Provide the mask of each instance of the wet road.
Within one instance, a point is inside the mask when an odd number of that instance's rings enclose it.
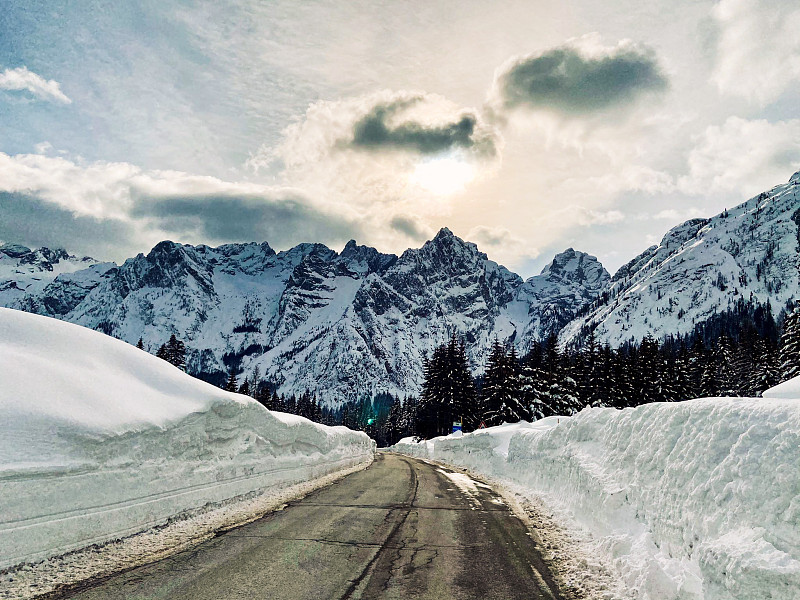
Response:
[[[228,532],[173,557],[111,577],[91,588],[76,591],[66,597],[84,600],[117,599],[223,600],[228,599],[363,599],[386,598],[476,599],[559,598],[552,580],[525,526],[490,488],[463,475],[419,460],[392,454],[379,454],[374,464],[257,521]]]

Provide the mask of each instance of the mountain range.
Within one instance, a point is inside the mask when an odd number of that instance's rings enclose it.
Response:
[[[32,249],[16,244],[0,245],[0,306],[38,313],[96,329],[134,344],[141,338],[146,349],[153,352],[173,334],[187,344],[187,371],[215,382],[223,381],[231,369],[250,375],[256,371],[285,393],[313,392],[330,404],[385,392],[403,395],[419,393],[426,355],[455,334],[465,340],[472,367],[479,373],[495,338],[512,344],[524,355],[533,342],[557,333],[562,343],[577,343],[591,329],[599,341],[615,345],[644,338],[690,333],[696,325],[739,301],[767,303],[780,310],[798,294],[799,205],[797,195],[800,177],[798,172],[790,181],[709,219],[692,219],[670,230],[662,240],[610,275],[595,257],[571,248],[559,254],[540,273],[526,280],[491,260],[472,243],[464,241],[445,228],[423,246],[394,256],[350,241],[339,253],[321,244],[307,243],[277,253],[266,243],[228,244],[214,248],[165,241],[119,265],[71,255],[63,249]]]

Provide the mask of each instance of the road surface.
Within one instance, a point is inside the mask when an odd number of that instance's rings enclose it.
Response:
[[[87,600],[167,599],[172,600],[278,599],[405,599],[416,598],[501,599],[532,598],[561,599],[525,525],[517,519],[494,491],[460,473],[400,455],[380,453],[372,467],[353,474],[255,522],[227,532],[178,555],[109,578],[92,587],[76,590],[66,597]]]

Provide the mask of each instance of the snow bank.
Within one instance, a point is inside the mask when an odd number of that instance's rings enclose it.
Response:
[[[270,412],[248,397],[224,391],[186,375],[164,361],[103,334],[57,320],[0,308],[0,568],[43,558],[147,529],[183,512],[261,490],[281,488],[372,460],[374,444],[365,434],[338,427],[325,427],[292,415]]]
[[[597,549],[604,554],[638,599],[649,600],[689,599],[719,600],[764,598],[794,600],[800,597],[800,400],[781,398],[755,399],[712,398],[671,404],[657,403],[619,411],[612,409],[587,409],[575,416],[490,428],[455,439],[448,437],[417,444],[407,438],[393,448],[398,451],[461,466],[520,485],[595,538]]]

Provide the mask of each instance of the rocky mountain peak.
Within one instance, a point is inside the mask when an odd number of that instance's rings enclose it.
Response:
[[[381,253],[374,248],[368,246],[358,245],[354,239],[347,242],[339,257],[348,263],[349,268],[361,272],[367,271],[372,272],[382,272],[390,266],[397,260],[397,256],[393,254],[387,254]]]
[[[542,270],[541,275],[545,276],[550,280],[568,283],[575,283],[593,289],[598,289],[606,284],[610,279],[610,275],[595,256],[569,248],[554,257],[553,261]]]

